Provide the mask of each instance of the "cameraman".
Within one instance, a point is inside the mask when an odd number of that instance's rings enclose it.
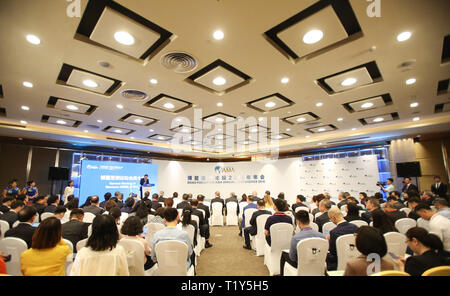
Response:
[[[384,188],[382,183],[380,182],[379,182],[376,184],[380,187],[380,191],[381,190],[388,193],[388,196],[391,192],[395,191],[395,186],[393,184],[393,180],[392,178],[388,178],[387,180],[387,184],[386,188]]]

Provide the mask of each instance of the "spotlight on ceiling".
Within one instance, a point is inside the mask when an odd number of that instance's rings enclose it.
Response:
[[[163,108],[172,109],[176,107],[171,103],[166,103],[163,105],[165,107]]]
[[[324,34],[323,33],[321,30],[312,30],[308,32],[303,36],[303,42],[306,44],[313,44],[318,42],[321,40],[322,40]]]
[[[344,80],[341,84],[343,86],[350,86],[356,83],[357,81],[357,79],[355,78],[348,78]]]
[[[117,42],[121,44],[129,46],[134,44],[135,43],[135,39],[130,33],[123,31],[119,31],[114,34],[114,37]]]
[[[375,105],[373,103],[369,102],[362,104],[361,107],[362,108],[366,109],[369,108],[373,107]]]
[[[214,79],[213,82],[214,84],[218,86],[222,86],[222,85],[226,84],[226,79],[222,77],[218,77]]]
[[[218,40],[222,40],[224,37],[224,32],[220,30],[218,30],[214,32],[213,35],[214,39]]]
[[[89,80],[83,80],[83,84],[88,87],[94,88],[98,87],[98,85],[95,81]]]
[[[406,31],[401,33],[397,36],[397,40],[400,42],[403,42],[409,39],[412,35],[412,33],[408,31]]]
[[[269,102],[264,105],[268,108],[272,108],[276,106],[276,103],[274,102]]]
[[[40,40],[37,36],[30,34],[26,36],[27,41],[32,44],[37,45],[39,45],[41,41]]]

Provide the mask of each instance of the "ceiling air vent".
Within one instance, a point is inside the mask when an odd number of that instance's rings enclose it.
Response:
[[[171,52],[161,57],[161,63],[164,67],[177,73],[187,73],[192,71],[196,69],[198,65],[198,61],[192,56],[186,53],[182,52]]]
[[[352,141],[356,141],[370,139],[370,137],[357,137],[359,138],[355,138],[340,140],[327,142],[327,144],[335,144],[348,142]]]
[[[121,96],[127,99],[136,101],[140,101],[144,100],[148,98],[148,95],[145,93],[141,91],[135,90],[125,90],[121,92]]]

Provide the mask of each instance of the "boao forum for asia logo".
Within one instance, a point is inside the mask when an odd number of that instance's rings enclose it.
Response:
[[[228,173],[232,173],[234,172],[234,168],[232,167],[226,167],[220,166],[216,166],[214,169],[215,173],[217,174]]]

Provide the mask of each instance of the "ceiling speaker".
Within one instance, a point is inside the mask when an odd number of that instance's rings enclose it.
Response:
[[[191,55],[183,52],[171,52],[161,57],[161,64],[166,68],[177,73],[187,73],[192,71],[196,69],[198,65],[198,61]]]

